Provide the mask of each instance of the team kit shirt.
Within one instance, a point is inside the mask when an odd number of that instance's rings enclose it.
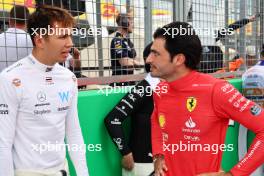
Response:
[[[228,126],[229,118],[234,120],[242,124],[249,129],[256,133],[256,137],[253,142],[247,154],[238,164],[233,167],[230,171],[234,176],[247,176],[255,170],[258,166],[264,162],[264,114],[262,108],[256,104],[245,98],[228,82],[214,78],[211,76],[193,71],[182,78],[172,82],[162,82],[157,86],[162,86],[167,85],[168,89],[167,93],[160,94],[158,95],[154,94],[154,111],[152,115],[152,149],[153,155],[162,154],[165,156],[165,161],[168,168],[165,176],[192,176],[203,173],[212,172],[218,172],[221,168],[222,152],[235,150],[231,144],[224,145],[226,133]]]
[[[88,171],[86,163],[85,151],[84,145],[78,118],[77,107],[77,98],[78,94],[76,77],[67,69],[57,64],[52,67],[40,63],[33,55],[29,55],[6,69],[0,75],[0,167],[0,176],[14,176],[14,171],[29,170],[44,172],[55,167],[58,171],[64,169],[66,155],[64,138],[67,142],[70,156],[76,170],[78,176],[88,176]],[[71,148],[75,145],[75,149]]]

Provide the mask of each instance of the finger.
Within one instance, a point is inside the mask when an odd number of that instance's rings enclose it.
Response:
[[[74,51],[75,53],[79,53],[79,50],[78,49],[74,47]]]
[[[160,172],[160,176],[165,176],[164,171],[163,173],[163,169],[160,169],[159,174]]]
[[[165,176],[165,175],[162,169],[157,169],[159,170],[155,171],[155,176]]]
[[[163,170],[168,171],[168,169],[166,165],[165,164],[162,166]]]

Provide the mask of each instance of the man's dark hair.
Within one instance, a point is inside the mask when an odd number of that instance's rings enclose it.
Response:
[[[27,7],[22,5],[14,5],[10,11],[10,20],[12,20],[17,24],[26,24],[26,20],[28,19],[29,15],[29,11]]]
[[[147,73],[150,72],[150,64],[147,64],[146,61],[147,58],[151,52],[151,47],[153,43],[154,42],[152,42],[148,44],[145,48],[143,52],[143,57],[145,65],[145,69]]]
[[[35,46],[34,40],[36,28],[37,30],[38,28],[37,33],[39,33],[41,28],[44,29],[48,29],[49,25],[51,27],[56,27],[54,26],[53,26],[55,22],[57,22],[63,26],[61,27],[73,27],[75,24],[75,19],[69,14],[67,10],[57,7],[48,6],[44,5],[46,6],[41,6],[37,8],[35,12],[31,15],[30,15],[27,26],[28,30],[27,30],[30,35],[34,46]]]
[[[198,36],[195,32],[191,25],[185,22],[173,22],[166,25],[161,28],[158,28],[153,35],[154,39],[158,38],[162,38],[165,39],[165,48],[169,53],[171,57],[171,62],[175,56],[180,53],[184,55],[186,59],[185,62],[186,67],[190,68],[191,69],[197,69],[197,67],[199,63],[201,58],[202,50],[201,42]]]

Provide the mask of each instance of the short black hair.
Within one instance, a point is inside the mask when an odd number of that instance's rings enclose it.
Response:
[[[26,20],[28,19],[29,15],[29,11],[27,7],[22,5],[14,5],[10,11],[10,20],[14,20],[16,22],[14,23],[21,24],[26,24]]]
[[[158,28],[153,35],[154,39],[158,38],[162,38],[165,39],[165,48],[169,53],[171,57],[171,61],[173,60],[174,56],[181,53],[185,56],[186,60],[185,61],[186,68],[187,67],[191,69],[196,69],[199,64],[200,60],[201,60],[202,48],[201,42],[198,36],[195,32],[191,25],[185,22],[173,22],[166,25],[161,28]],[[185,33],[182,32],[185,31]]]
[[[147,73],[150,72],[150,64],[147,64],[146,61],[147,58],[151,52],[151,47],[153,43],[154,42],[152,42],[148,44],[145,48],[143,52],[143,57],[145,65],[145,69]]]

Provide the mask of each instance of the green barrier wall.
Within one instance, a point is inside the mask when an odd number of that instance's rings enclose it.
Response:
[[[121,176],[120,155],[116,148],[112,142],[108,134],[104,125],[104,119],[107,114],[117,103],[124,95],[126,93],[112,93],[107,96],[98,90],[93,90],[79,93],[78,106],[80,123],[85,143],[87,146],[87,157],[90,176]],[[234,144],[234,151],[228,152],[224,152],[223,157],[222,164],[223,170],[228,170],[234,166],[238,161],[238,150],[237,152],[238,144],[238,132],[239,124],[235,123],[234,125],[229,127],[227,132],[226,141],[227,144]],[[234,79],[229,81],[233,85],[241,92],[241,79]],[[70,162],[70,168],[71,176],[76,176],[74,169]],[[250,142],[254,136],[251,135]]]

